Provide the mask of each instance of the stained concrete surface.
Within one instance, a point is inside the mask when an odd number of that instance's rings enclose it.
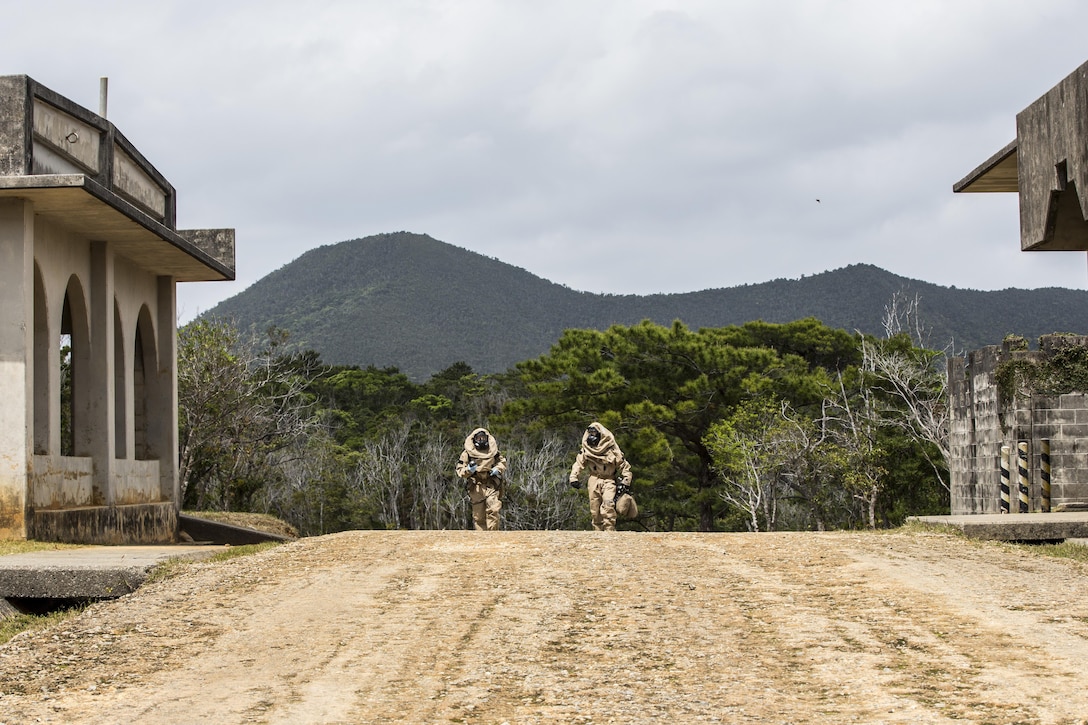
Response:
[[[6,600],[79,600],[115,598],[132,592],[144,583],[152,569],[170,559],[207,557],[234,545],[257,544],[270,541],[283,542],[291,540],[285,536],[185,515],[178,515],[186,541],[201,542],[189,544],[129,546],[89,546],[82,548],[47,550],[0,556],[0,619],[11,614],[11,604]]]
[[[144,582],[153,568],[168,560],[207,557],[224,550],[226,546],[208,545],[167,545],[163,546],[92,546],[83,548],[48,550],[0,556],[0,599],[93,599],[118,597],[133,591]]]
[[[970,538],[1005,541],[1058,541],[1088,538],[1088,512],[982,514],[909,517],[910,521],[955,527]]]

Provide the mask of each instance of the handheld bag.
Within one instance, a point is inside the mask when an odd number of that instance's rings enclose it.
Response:
[[[616,499],[615,506],[617,513],[621,518],[630,520],[638,517],[638,509],[637,504],[633,496],[629,493],[624,493]]]

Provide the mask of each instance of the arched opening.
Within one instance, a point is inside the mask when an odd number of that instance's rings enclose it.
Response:
[[[89,427],[90,357],[89,323],[85,293],[77,276],[73,275],[68,283],[63,304],[59,345],[60,385],[61,399],[60,412],[61,456],[91,456],[91,441]]]
[[[124,329],[119,308],[115,299],[114,312],[114,393],[115,458],[124,459],[128,457],[128,431],[127,398],[126,372],[128,357],[125,351],[125,340]]]
[[[35,261],[33,283],[33,417],[34,424],[33,439],[33,452],[38,455],[46,455],[50,453],[50,444],[51,432],[54,428],[53,416],[50,404],[50,349],[48,307],[40,268]]]
[[[61,439],[60,452],[62,456],[73,456],[75,447],[74,440],[74,407],[72,357],[71,309],[67,292],[63,303],[61,332],[58,344],[60,356],[60,418],[59,422]]]
[[[136,460],[148,460],[158,457],[154,454],[150,436],[149,403],[151,379],[157,369],[157,357],[154,346],[154,329],[150,313],[146,305],[141,308],[137,321],[134,349],[133,366],[134,447]]]

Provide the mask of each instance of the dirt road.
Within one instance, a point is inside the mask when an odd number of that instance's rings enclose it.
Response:
[[[1017,554],[1015,548],[929,533],[682,534],[562,532],[351,532],[306,540],[220,564],[200,563],[122,599],[100,604],[49,630],[19,636],[0,648],[0,722],[115,723],[555,723],[723,722],[731,723],[1088,723],[1088,568],[1076,562]]]

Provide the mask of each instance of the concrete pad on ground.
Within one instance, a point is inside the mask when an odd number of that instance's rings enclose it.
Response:
[[[144,582],[152,569],[168,560],[207,557],[228,548],[223,546],[195,545],[166,545],[162,546],[92,546],[80,548],[48,550],[0,556],[0,599],[90,599],[118,597],[132,592]]]
[[[945,516],[910,516],[907,521],[949,526],[960,529],[969,538],[1006,541],[1057,541],[1088,538],[1088,512],[1072,512],[949,515]]]

